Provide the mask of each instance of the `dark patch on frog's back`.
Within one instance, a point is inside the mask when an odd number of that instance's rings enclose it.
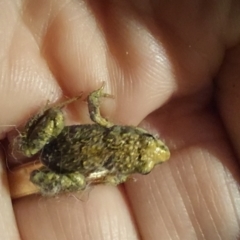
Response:
[[[59,173],[70,172],[75,171],[79,171],[79,169],[83,169],[82,160],[84,160],[84,156],[81,153],[81,148],[87,145],[94,145],[93,141],[96,140],[100,143],[105,131],[105,128],[99,125],[93,124],[83,125],[66,126],[63,130],[58,136],[58,137],[53,140],[48,144],[44,146],[41,155],[41,159],[42,163],[52,170]]]

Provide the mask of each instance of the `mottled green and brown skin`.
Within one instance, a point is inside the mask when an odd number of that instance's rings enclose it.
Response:
[[[170,152],[164,143],[156,137],[142,129],[137,127],[127,126],[119,126],[113,124],[101,116],[99,108],[101,97],[109,97],[110,95],[103,93],[103,87],[91,93],[88,97],[88,104],[90,117],[95,124],[69,126],[65,126],[63,114],[61,110],[63,106],[69,103],[71,100],[56,107],[50,108],[39,114],[30,120],[27,125],[20,141],[20,150],[27,156],[31,156],[40,151],[40,158],[45,167],[31,173],[30,180],[39,187],[42,193],[46,195],[54,195],[60,192],[68,192],[86,189],[87,184],[108,183],[115,185],[125,182],[130,175],[134,173],[147,174],[154,168],[154,166],[167,160],[170,156]]]

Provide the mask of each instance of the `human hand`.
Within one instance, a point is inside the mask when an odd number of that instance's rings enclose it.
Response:
[[[119,124],[136,125],[145,119],[141,125],[158,132],[170,148],[172,153],[171,159],[163,165],[156,167],[152,173],[146,176],[137,176],[137,181],[128,181],[125,185],[118,188],[109,186],[96,186],[89,193],[86,202],[67,195],[49,199],[36,195],[23,197],[12,202],[7,189],[5,170],[2,171],[2,187],[0,193],[2,203],[0,221],[2,239],[60,239],[236,239],[239,231],[238,221],[239,175],[237,160],[239,155],[238,104],[239,85],[237,80],[238,74],[238,39],[239,7],[238,2],[195,2],[143,1],[72,1],[67,3],[63,1],[33,1],[25,2],[20,5],[13,1],[2,1],[0,27],[1,33],[1,106],[2,114],[0,125],[18,125],[29,118],[32,113],[42,107],[47,100],[54,101],[65,95],[69,97],[96,89],[103,80],[107,82],[106,92],[111,93],[115,96],[115,100],[107,99],[103,102],[103,113],[112,121]],[[89,120],[85,103],[77,101],[68,113],[70,122],[85,122]],[[2,127],[2,138],[10,128]],[[214,93],[217,93],[217,109],[214,103]]]

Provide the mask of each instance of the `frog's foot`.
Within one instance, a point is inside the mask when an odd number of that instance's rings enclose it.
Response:
[[[109,94],[103,92],[104,86],[105,86],[105,82],[103,82],[102,86],[98,89],[89,94],[87,101],[88,101],[88,107],[91,120],[96,123],[102,126],[109,127],[113,126],[114,124],[110,122],[105,118],[101,116],[100,109],[100,99],[104,97],[107,98],[113,98],[113,96]]]
[[[83,190],[87,187],[86,186],[85,177],[81,174],[77,172],[62,174],[58,174],[52,171],[45,167],[33,171],[30,176],[30,181],[39,187],[41,193],[46,196],[53,196],[61,192],[71,192]]]

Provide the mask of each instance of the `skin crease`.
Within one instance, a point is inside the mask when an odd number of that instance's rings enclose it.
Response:
[[[0,39],[1,45],[0,84],[1,134],[2,140],[11,128],[3,125],[19,125],[46,104],[47,99],[51,102],[78,95],[82,91],[87,93],[98,88],[103,80],[107,83],[106,92],[113,94],[115,98],[103,100],[102,111],[114,123],[137,125],[144,119],[143,125],[160,134],[171,150],[172,156],[169,162],[157,167],[149,176],[136,176],[136,181],[130,181],[118,188],[109,186],[97,186],[82,194],[61,196],[47,199],[40,196],[28,196],[11,202],[8,190],[4,158],[2,157],[0,197],[0,238],[6,240],[29,239],[144,239],[239,239],[239,197],[239,168],[238,161],[240,153],[239,105],[240,45],[240,5],[239,1],[200,1],[195,0],[177,1],[128,1],[121,0],[117,1],[14,1],[2,0],[0,11]],[[89,122],[86,103],[79,101],[69,106],[67,114],[70,122]]]

